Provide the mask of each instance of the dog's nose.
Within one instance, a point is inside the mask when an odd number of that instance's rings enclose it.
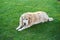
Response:
[[[26,25],[26,23],[23,24]]]

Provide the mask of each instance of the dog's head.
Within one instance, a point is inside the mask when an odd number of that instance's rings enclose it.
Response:
[[[23,25],[26,25],[24,26],[28,25],[28,17],[27,19],[24,15],[22,18],[22,21]]]
[[[22,22],[24,26],[27,26],[31,24],[31,15],[29,14],[22,16]]]

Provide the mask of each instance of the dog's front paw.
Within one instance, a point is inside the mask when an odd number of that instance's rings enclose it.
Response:
[[[17,27],[16,30],[17,30],[21,27]]]
[[[18,31],[22,31],[22,29],[18,29]]]
[[[15,29],[17,30],[22,26],[19,26]]]
[[[15,29],[18,30],[18,28]]]

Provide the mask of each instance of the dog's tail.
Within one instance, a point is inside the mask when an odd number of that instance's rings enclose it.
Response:
[[[53,21],[54,19],[53,18],[49,18],[48,21]]]

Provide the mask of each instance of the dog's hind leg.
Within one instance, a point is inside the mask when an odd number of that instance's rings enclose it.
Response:
[[[53,18],[49,18],[48,21],[53,21],[54,19]]]

